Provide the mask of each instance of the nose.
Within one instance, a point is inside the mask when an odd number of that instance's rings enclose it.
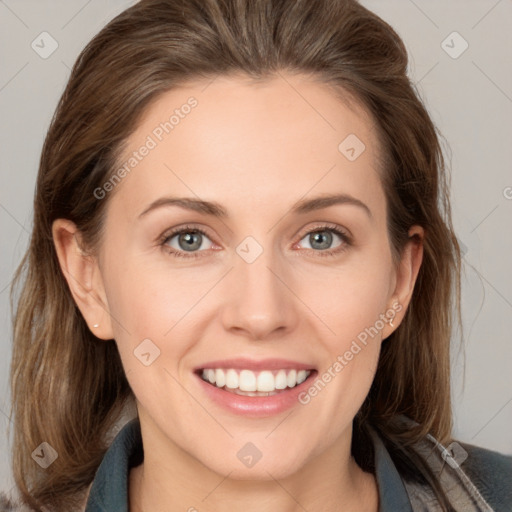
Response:
[[[242,334],[253,340],[265,340],[279,332],[281,335],[294,329],[299,319],[297,308],[298,301],[291,290],[288,282],[291,278],[289,273],[283,267],[278,265],[270,250],[265,250],[256,260],[249,264],[236,254],[234,267],[225,281],[225,299],[221,317],[224,328],[238,335]]]

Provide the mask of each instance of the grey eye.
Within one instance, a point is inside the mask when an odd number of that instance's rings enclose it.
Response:
[[[195,230],[188,230],[176,234],[170,237],[166,243],[172,248],[179,251],[180,250],[188,252],[191,252],[207,248],[208,244],[204,248],[203,246],[206,242],[206,240],[209,240],[207,236],[200,232]]]
[[[341,241],[334,247],[330,244],[332,244],[334,239],[333,235],[337,236],[340,239],[339,235],[334,234],[331,230],[323,230],[309,233],[301,240],[306,240],[309,245],[310,246],[305,248],[321,250],[331,249],[340,245],[341,245]]]

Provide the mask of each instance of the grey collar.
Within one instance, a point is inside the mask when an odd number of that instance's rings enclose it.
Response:
[[[449,501],[454,509],[466,512],[493,512],[493,508],[488,504],[471,480],[460,466],[469,455],[458,442],[453,442],[446,447],[437,441],[432,435],[428,434],[424,439],[414,445],[415,451],[422,456],[438,480]],[[443,512],[431,487],[401,479],[402,487],[397,484],[396,477],[398,473],[382,441],[376,432],[370,428],[370,433],[376,452],[375,458],[376,464],[380,464],[382,468],[376,468],[378,482],[383,480],[385,473],[390,472],[392,480],[391,486],[398,490],[405,487],[409,502],[408,506],[400,503],[400,508],[389,508],[389,510],[400,510],[418,512]],[[402,415],[395,419],[410,428],[419,424]],[[380,512],[388,512],[388,505],[384,492],[382,506]],[[401,491],[398,498],[403,499]],[[383,450],[379,455],[377,450]]]

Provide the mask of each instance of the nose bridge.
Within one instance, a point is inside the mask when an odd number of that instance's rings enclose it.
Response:
[[[286,281],[285,276],[279,275],[283,273],[278,255],[270,246],[263,248],[253,237],[249,237],[237,246],[237,253],[234,257],[234,266],[230,276],[228,293],[229,298],[225,303],[225,309],[223,313],[223,319],[226,329],[246,330],[253,337],[261,339],[277,329],[289,329],[296,320],[294,311],[293,296],[281,280]]]

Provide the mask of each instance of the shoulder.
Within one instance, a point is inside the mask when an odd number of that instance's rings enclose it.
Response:
[[[11,499],[4,493],[0,493],[0,512],[34,512],[34,510],[27,506],[15,502]]]
[[[489,504],[497,510],[510,510],[510,505],[512,502],[512,455],[506,455],[470,444],[459,442],[467,453],[467,458],[461,465],[461,467]]]
[[[11,496],[10,498],[5,492],[0,492],[0,512],[38,512],[37,510],[32,508],[25,504],[23,504],[18,500],[15,499]],[[87,488],[85,492],[85,501],[83,501],[81,505],[78,505],[78,510],[83,511],[86,507],[86,501],[88,497],[92,483]]]

